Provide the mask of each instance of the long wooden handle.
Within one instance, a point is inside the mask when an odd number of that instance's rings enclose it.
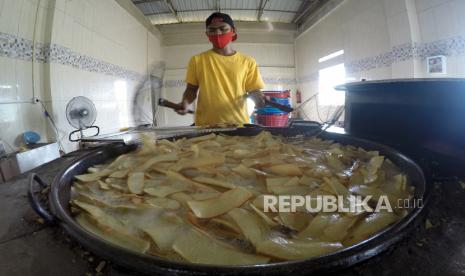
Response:
[[[182,110],[185,108],[182,105],[174,103],[165,99],[161,98],[159,100],[159,105],[162,106],[170,108],[174,110]],[[190,110],[188,110],[187,113],[192,114],[194,114],[194,111]]]

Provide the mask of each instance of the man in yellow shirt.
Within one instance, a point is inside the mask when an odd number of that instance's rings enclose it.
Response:
[[[187,86],[181,102],[183,110],[176,110],[180,114],[186,114],[188,106],[198,97],[195,118],[195,125],[212,125],[222,123],[244,124],[249,122],[245,97],[247,95],[252,98],[259,107],[264,106],[264,95],[259,91],[265,87],[255,60],[232,49],[231,42],[237,39],[237,35],[233,20],[227,14],[215,12],[206,19],[206,34],[213,45],[213,49],[194,56],[190,59],[187,70],[186,80]]]

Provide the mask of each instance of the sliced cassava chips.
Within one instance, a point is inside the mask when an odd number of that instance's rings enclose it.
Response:
[[[85,174],[77,175],[72,185],[71,209],[77,221],[85,230],[111,243],[136,252],[154,255],[177,261],[216,265],[248,265],[313,258],[331,253],[369,238],[405,216],[406,210],[395,208],[393,213],[384,210],[378,212],[339,210],[308,210],[306,205],[301,205],[294,209],[279,208],[279,204],[285,204],[282,198],[293,198],[308,199],[313,207],[324,202],[323,196],[342,197],[344,204],[357,203],[364,199],[372,206],[385,196],[390,203],[412,199],[413,189],[405,175],[390,161],[378,153],[314,138],[309,139],[297,137],[288,141],[264,131],[254,137],[243,137],[211,134],[189,139],[185,138],[174,140],[155,140],[147,135],[143,137],[144,143],[138,150],[121,155],[107,164],[91,166]]]
[[[226,213],[231,210],[244,204],[252,195],[249,191],[241,187],[236,188],[225,192],[219,196],[214,198],[200,201],[188,201],[187,203],[190,208],[197,217],[202,218],[210,218]]]

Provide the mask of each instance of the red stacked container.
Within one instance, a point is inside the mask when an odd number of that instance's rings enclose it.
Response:
[[[290,98],[291,96],[290,90],[285,90],[287,91],[264,91],[262,92],[266,95],[264,96],[268,96],[272,98]]]
[[[268,126],[279,127],[283,127],[287,125],[289,118],[289,114],[257,114],[256,117],[257,122],[259,125]]]
[[[256,121],[259,125],[277,127],[283,127],[287,125],[289,119],[289,115],[288,113],[266,114],[261,114],[257,113],[256,116]],[[286,98],[290,98],[291,94],[289,90],[285,90],[287,91],[263,91],[264,94],[272,99],[275,98],[283,99]]]

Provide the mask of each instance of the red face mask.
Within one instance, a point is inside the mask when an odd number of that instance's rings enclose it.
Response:
[[[209,40],[210,40],[215,48],[219,48],[222,49],[226,47],[229,43],[235,40],[236,36],[235,32],[231,31],[229,32],[224,34],[216,35],[208,35]]]

